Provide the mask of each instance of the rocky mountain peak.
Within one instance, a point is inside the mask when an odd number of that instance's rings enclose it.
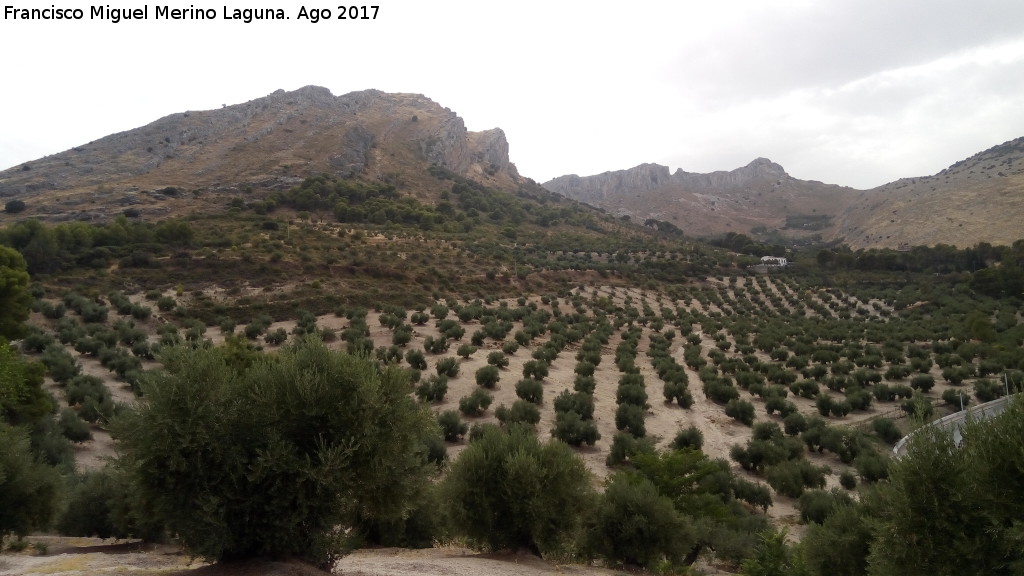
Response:
[[[789,176],[782,166],[766,158],[758,157],[752,161],[746,166],[744,168],[774,175]]]
[[[97,186],[116,194],[145,192],[170,187],[193,189],[229,186],[275,188],[291,186],[296,178],[323,173],[378,179],[425,173],[430,164],[440,165],[460,175],[503,189],[515,189],[522,179],[508,157],[509,146],[503,130],[495,129],[474,133],[467,130],[464,121],[454,112],[420,94],[388,93],[372,89],[334,96],[328,88],[306,85],[294,91],[278,90],[266,96],[213,110],[177,112],[136,129],[113,135],[0,172],[0,198],[39,199],[26,215],[73,218],[76,206],[86,215],[85,204],[95,204]],[[65,204],[44,206],[43,196],[59,193]],[[417,176],[403,178],[414,187]],[[88,210],[88,217],[95,217],[96,210]]]

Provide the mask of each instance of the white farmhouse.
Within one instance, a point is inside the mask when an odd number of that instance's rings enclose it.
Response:
[[[762,256],[761,261],[762,265],[766,266],[779,267],[784,267],[788,265],[788,260],[784,257],[766,256]]]

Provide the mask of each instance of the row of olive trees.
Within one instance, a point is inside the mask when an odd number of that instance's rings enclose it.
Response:
[[[503,428],[488,424],[474,428],[468,445],[440,482],[434,482],[446,458],[437,423],[428,407],[413,400],[406,370],[327,348],[317,340],[301,338],[274,355],[263,354],[241,339],[232,339],[224,346],[195,349],[169,348],[163,352],[164,370],[145,375],[141,403],[115,418],[113,427],[122,455],[106,469],[74,481],[57,529],[66,534],[155,538],[174,536],[191,554],[215,560],[260,556],[299,556],[324,567],[355,546],[371,543],[420,547],[455,539],[483,549],[526,548],[546,557],[600,559],[609,564],[637,564],[652,569],[691,564],[707,545],[739,562],[766,521],[738,504],[737,498],[751,499],[751,486],[733,476],[724,462],[711,462],[698,451],[658,454],[648,446],[599,493],[581,458],[557,438],[541,443],[532,426],[510,423]]]

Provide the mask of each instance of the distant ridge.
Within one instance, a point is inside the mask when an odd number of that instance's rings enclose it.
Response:
[[[1024,137],[991,148],[959,162],[933,176],[906,178],[866,191],[792,178],[780,165],[761,157],[736,170],[696,174],[647,163],[629,169],[582,177],[574,175],[561,176],[542,184],[549,190],[639,221],[652,219],[670,222],[692,236],[712,236],[734,232],[758,235],[776,233],[796,238],[816,234],[826,241],[844,242],[854,248],[889,247],[948,244],[966,247],[982,242],[1009,244],[1024,237],[1020,224],[1024,219]]]
[[[719,171],[706,174],[686,172],[680,169],[671,174],[667,167],[656,164],[645,164],[629,169],[585,177],[572,175],[556,178],[542,185],[549,190],[640,221],[653,219],[669,222],[694,236],[712,236],[732,231],[747,233],[755,229],[783,229],[794,222],[792,216],[824,217],[815,219],[814,232],[828,228],[852,189],[799,180],[790,176],[782,166],[765,158],[757,158],[745,166],[731,171]],[[806,236],[808,230],[802,226],[789,232]]]

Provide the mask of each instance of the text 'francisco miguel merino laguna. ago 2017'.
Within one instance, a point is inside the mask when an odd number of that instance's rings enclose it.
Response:
[[[4,9],[4,20],[103,20],[115,23],[134,20],[224,20],[248,23],[260,20],[289,20],[293,18],[280,8],[231,8],[223,5],[220,11],[214,8],[201,8],[191,5],[187,8],[176,8],[166,5],[145,6],[129,8],[116,8],[109,5],[91,6],[86,9],[76,7],[70,8],[52,6],[41,8],[23,8],[7,5]],[[318,9],[308,9],[302,5],[294,15],[295,20],[307,20],[313,23],[328,19],[353,20],[375,20],[380,6],[339,6],[335,15],[330,10]]]

